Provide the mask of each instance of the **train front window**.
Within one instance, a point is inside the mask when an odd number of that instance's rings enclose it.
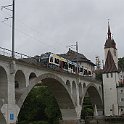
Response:
[[[50,62],[53,62],[53,57],[51,57],[50,60]]]

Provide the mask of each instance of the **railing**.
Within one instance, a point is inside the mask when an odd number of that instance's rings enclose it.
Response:
[[[2,55],[10,57],[12,56],[12,51],[8,49],[0,47],[0,55]],[[18,59],[26,58],[30,58],[32,57],[21,53],[15,52],[14,51],[15,58]]]
[[[29,56],[21,53],[15,52],[14,51],[14,56],[15,58],[25,62],[37,65],[48,68],[61,72],[62,72],[62,70],[59,68],[60,69],[56,68],[50,68],[49,66],[42,63],[37,62],[37,59],[34,57]],[[8,57],[12,57],[12,50],[7,49],[2,47],[0,47],[0,55],[7,56]],[[91,81],[94,81],[94,80],[93,76],[91,79],[91,76],[82,76],[83,78]],[[66,71],[63,70],[63,72],[69,73],[70,72]],[[100,83],[101,82],[97,82],[96,80],[96,83]]]

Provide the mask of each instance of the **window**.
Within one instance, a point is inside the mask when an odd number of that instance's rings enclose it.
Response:
[[[123,90],[121,90],[121,93],[123,93]]]
[[[56,59],[55,57],[55,63],[58,64],[59,64],[59,59]]]
[[[50,60],[50,62],[53,62],[53,57],[51,57]]]
[[[107,78],[109,78],[108,72],[106,75]]]
[[[83,68],[80,68],[80,72],[83,72]]]
[[[113,77],[113,73],[111,73],[111,79]]]
[[[64,69],[68,69],[68,65],[67,62],[63,62],[63,67]]]
[[[76,68],[73,64],[73,72],[76,72]]]
[[[73,69],[72,68],[72,65],[70,64],[69,63],[69,68]]]
[[[121,98],[120,101],[123,102],[124,102],[124,98]]]

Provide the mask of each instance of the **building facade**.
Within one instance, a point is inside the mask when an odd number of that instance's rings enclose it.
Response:
[[[111,34],[109,22],[108,23],[108,36],[104,46],[105,58],[105,64],[103,68],[103,76],[102,74],[103,80],[103,84],[104,100],[104,112],[105,116],[107,116],[122,115],[124,112],[124,89],[122,79],[122,72],[119,71],[118,64],[118,54],[115,41],[114,40],[111,36]]]
[[[78,64],[78,66],[80,66],[83,70],[82,69],[83,76],[88,76],[95,77],[94,71],[95,73],[95,67],[96,65],[90,60],[83,55],[84,54],[78,53],[74,51],[69,48],[69,51],[65,54],[61,54],[59,55],[69,60]]]

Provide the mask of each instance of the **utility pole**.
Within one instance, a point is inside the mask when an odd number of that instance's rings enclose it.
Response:
[[[76,42],[76,47],[77,57],[76,55],[77,59],[77,63],[76,61],[77,65],[77,75],[78,73],[78,42]]]
[[[13,0],[12,3],[12,5],[3,6],[2,5],[1,10],[4,9],[11,11],[12,11],[12,17],[10,17],[4,18],[4,21],[9,19],[12,18],[12,58],[15,58],[15,50],[14,49],[15,43],[14,39],[15,35],[15,0]],[[12,9],[8,8],[11,7],[12,7]]]
[[[78,42],[75,43],[77,44],[68,46],[66,47],[73,48],[71,47],[76,47],[76,53],[77,51],[76,58],[77,70],[76,71],[78,75]]]
[[[14,40],[15,34],[15,0],[13,0],[13,4],[11,5],[13,5],[12,14],[12,58],[16,57],[15,56],[15,52],[14,54],[15,49],[14,51],[15,42],[15,38]]]

